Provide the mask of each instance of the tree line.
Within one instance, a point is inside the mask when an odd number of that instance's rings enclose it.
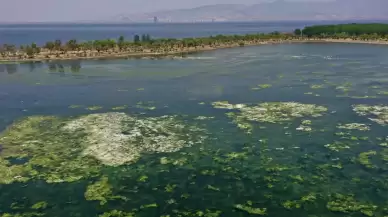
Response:
[[[325,25],[321,25],[307,26],[303,30],[297,29],[293,32],[297,35],[303,35],[308,37],[321,36],[327,36],[327,37],[340,35],[345,36],[359,36],[372,35],[381,37],[385,38],[388,37],[388,24],[377,23],[361,24],[353,23],[351,24]]]
[[[58,55],[63,54],[69,51],[94,51],[99,52],[114,51],[137,52],[141,52],[146,49],[156,52],[168,52],[172,50],[176,50],[182,48],[196,48],[200,46],[216,46],[226,44],[237,44],[243,47],[246,43],[262,41],[275,40],[304,39],[305,37],[314,38],[349,38],[357,40],[369,40],[388,39],[388,24],[355,24],[323,25],[309,26],[302,29],[297,29],[292,33],[282,33],[278,32],[237,35],[219,35],[207,37],[175,39],[177,38],[152,38],[149,34],[136,35],[130,40],[126,40],[123,35],[116,39],[111,39],[87,41],[78,41],[74,39],[64,42],[58,40],[46,42],[43,46],[39,46],[35,43],[28,45],[17,46],[8,44],[0,45],[0,56],[22,56],[26,54],[31,58],[38,54],[43,50],[47,53]]]
[[[220,35],[198,38],[185,38],[181,39],[171,38],[163,38],[153,39],[149,34],[135,35],[132,40],[126,40],[123,35],[116,39],[97,40],[80,42],[75,39],[72,39],[64,43],[60,40],[46,42],[43,46],[39,47],[35,42],[29,45],[22,45],[18,48],[14,45],[7,45],[9,44],[0,45],[0,55],[16,53],[18,51],[25,52],[29,57],[39,53],[43,50],[53,52],[82,51],[90,50],[105,51],[112,49],[124,50],[140,48],[161,49],[167,49],[173,47],[187,47],[210,46],[225,43],[233,43],[237,42],[243,46],[245,41],[277,39],[286,39],[291,37],[292,35],[288,34],[284,34],[277,32],[273,32],[268,34],[258,34],[236,35]]]

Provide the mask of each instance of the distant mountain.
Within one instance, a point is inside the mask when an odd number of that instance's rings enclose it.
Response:
[[[227,4],[210,5],[189,9],[185,9],[158,11],[151,13],[124,15],[115,16],[111,21],[130,22],[152,22],[155,16],[158,17],[159,22],[198,22],[202,21],[206,22],[213,21],[246,21],[297,20],[384,20],[388,20],[388,0],[340,0],[325,2],[314,2],[302,1],[296,2],[280,0],[269,2],[265,2],[253,5]]]

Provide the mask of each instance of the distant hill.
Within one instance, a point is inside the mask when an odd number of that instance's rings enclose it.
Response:
[[[123,15],[118,15],[109,21],[134,22],[152,22],[154,17],[157,16],[160,22],[198,22],[203,21],[207,22],[212,21],[253,21],[300,20],[388,20],[388,0],[339,0],[328,2],[294,2],[281,0],[277,0],[272,2],[265,2],[253,5],[225,4],[211,5],[188,9],[158,11],[151,13]]]

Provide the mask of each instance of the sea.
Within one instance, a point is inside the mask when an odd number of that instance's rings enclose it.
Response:
[[[386,120],[388,116],[388,45],[310,43],[266,45],[224,49],[192,54],[180,58],[84,60],[0,64],[0,216],[95,217],[169,217],[203,216],[208,217],[245,217],[252,216],[291,217],[388,216],[388,144]],[[81,40],[112,37],[122,34],[148,33],[160,37],[194,37],[215,34],[232,34],[262,31],[288,31],[303,24],[276,24],[268,25],[249,23],[245,24],[191,24],[182,24],[140,25],[136,28],[130,25],[63,25],[57,26],[37,25],[1,26],[1,37],[8,43],[44,42],[60,36],[62,40],[75,37]]]

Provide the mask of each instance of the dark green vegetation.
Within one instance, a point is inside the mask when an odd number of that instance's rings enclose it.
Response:
[[[299,35],[302,33],[306,36],[311,37],[332,37],[336,38],[337,37],[341,38],[348,37],[352,36],[361,39],[373,39],[388,38],[388,24],[373,23],[369,24],[360,24],[355,23],[351,24],[326,25],[307,26],[302,31],[299,29],[295,30],[294,34]]]

